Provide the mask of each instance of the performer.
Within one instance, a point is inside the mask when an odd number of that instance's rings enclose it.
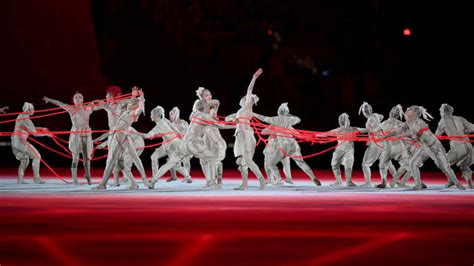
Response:
[[[414,135],[418,143],[422,145],[422,149],[418,149],[410,160],[409,164],[411,173],[413,175],[416,186],[412,189],[419,190],[423,189],[421,182],[419,166],[423,151],[433,160],[435,161],[437,166],[448,177],[448,185],[452,184],[456,185],[458,189],[463,190],[465,189],[463,185],[459,183],[454,173],[449,164],[448,158],[445,150],[441,143],[433,133],[429,130],[428,126],[420,117],[428,121],[433,117],[428,113],[426,109],[420,106],[412,106],[406,109],[405,116],[406,122],[397,130],[385,136],[385,138],[391,137],[400,134],[399,137],[402,137],[410,135]]]
[[[302,157],[299,144],[289,132],[278,132],[270,127],[261,132],[270,135],[269,140],[264,150],[265,164],[265,170],[270,181],[275,176],[277,185],[282,185],[281,177],[277,165],[280,161],[281,163],[285,157],[293,159],[298,166],[304,171],[317,186],[321,186],[321,183],[307,164]],[[256,118],[275,127],[277,127],[291,131],[294,125],[298,124],[301,119],[289,113],[288,103],[284,103],[279,106],[277,116],[271,117],[267,117],[259,114],[253,113]]]
[[[408,163],[407,157],[403,155],[405,149],[404,144],[402,140],[392,140],[383,142],[383,149],[380,156],[379,161],[379,169],[382,182],[375,187],[380,188],[387,188],[387,180],[388,170],[390,166],[391,160],[395,160],[399,161],[400,165],[407,165]],[[393,131],[402,126],[403,122],[396,117],[402,118],[404,113],[401,105],[397,105],[391,109],[389,114],[389,118],[383,122],[379,126],[383,133],[389,133]]]
[[[113,169],[114,173],[114,186],[117,187],[124,183],[128,182],[129,178],[125,177],[128,175],[134,179],[133,173],[131,171],[132,166],[133,168],[134,162],[132,156],[128,150],[126,150],[118,156],[121,158],[118,160],[116,165]],[[129,133],[130,131],[129,138],[132,144],[135,149],[138,156],[140,156],[144,149],[145,145],[143,137],[132,127],[129,127],[128,129]],[[97,149],[101,149],[106,148],[111,141],[106,141],[96,147]],[[120,181],[119,176],[120,172],[122,172],[124,178]],[[109,134],[105,135],[102,135],[103,139],[108,138]],[[110,137],[109,140],[113,140]],[[100,139],[96,141],[101,141]]]
[[[359,115],[361,112],[367,118],[366,127],[365,127],[368,131],[370,141],[369,139],[367,142],[367,147],[363,157],[362,168],[365,180],[365,182],[361,187],[371,187],[371,170],[370,168],[376,160],[378,160],[382,151],[383,147],[383,143],[376,143],[374,138],[381,135],[380,124],[383,119],[383,115],[372,112],[372,107],[365,101],[361,106],[359,110]],[[390,162],[389,168],[390,174],[394,175],[396,171],[395,167]]]
[[[154,175],[158,172],[159,168],[158,159],[168,156],[170,158],[177,150],[180,142],[179,140],[183,136],[179,133],[179,129],[176,127],[168,120],[164,117],[165,111],[163,107],[157,105],[151,112],[150,117],[152,121],[156,123],[155,127],[147,133],[141,135],[146,139],[151,139],[155,138],[160,135],[163,140],[163,144],[155,149],[154,153],[151,155],[151,159],[153,174]],[[179,164],[173,168],[175,169],[184,176],[184,180],[188,183],[192,183],[192,179],[189,174],[189,170],[185,169]]]
[[[472,178],[472,172],[470,168],[473,160],[472,155],[473,149],[468,137],[465,137],[457,139],[451,139],[449,143],[450,145],[450,149],[447,154],[448,160],[451,167],[454,163],[461,168],[462,176],[467,182],[469,188],[473,189]],[[474,132],[474,125],[462,117],[453,115],[453,107],[447,104],[442,104],[440,110],[441,119],[438,125],[435,135],[439,136],[440,135],[445,134],[448,136],[460,136]],[[450,181],[447,186],[449,187],[455,184]]]
[[[76,186],[80,184],[77,177],[77,170],[80,156],[82,153],[83,165],[86,174],[84,176],[90,186],[91,184],[90,163],[93,145],[91,129],[89,125],[89,120],[91,113],[99,108],[95,104],[89,105],[84,104],[83,94],[76,92],[73,97],[73,101],[74,105],[70,105],[44,96],[43,99],[46,103],[51,103],[67,111],[71,119],[72,124],[71,133],[69,139],[69,149],[72,154],[72,162],[71,171],[73,182]]]
[[[186,158],[192,155],[193,156],[200,159],[203,167],[204,174],[206,177],[206,187],[210,187],[211,178],[215,177],[215,172],[217,159],[217,155],[214,149],[208,145],[208,141],[206,137],[206,127],[209,127],[213,121],[217,121],[216,117],[210,113],[210,109],[206,100],[199,100],[195,105],[195,112],[185,136],[179,142],[177,150],[173,153],[168,162],[159,168],[149,183],[149,188],[153,189],[156,182],[169,170],[173,167],[177,166]],[[187,177],[186,168],[182,169]]]
[[[186,133],[188,129],[189,125],[185,120],[180,118],[180,111],[178,107],[175,107],[170,110],[169,115],[170,122],[178,129],[180,134],[184,136]],[[191,169],[191,165],[190,160],[193,156],[189,156],[182,161],[182,166],[186,168],[189,173],[190,173]],[[176,169],[174,166],[170,171],[171,173],[171,178],[166,181],[168,182],[177,180]],[[186,182],[185,178],[182,182]]]
[[[106,189],[107,182],[114,167],[118,162],[124,151],[129,152],[131,159],[139,171],[144,184],[147,186],[148,184],[145,171],[142,163],[131,141],[129,129],[133,123],[137,121],[140,114],[144,112],[144,94],[142,90],[135,87],[132,90],[132,97],[127,105],[127,109],[120,116],[112,128],[112,139],[110,142],[106,165],[103,175],[103,180],[93,189]],[[138,187],[133,176],[125,175],[131,183],[129,189],[138,189]]]
[[[107,112],[108,124],[109,130],[111,130],[123,112],[126,110],[129,99],[120,99],[122,92],[120,87],[116,86],[110,86],[106,92],[106,102],[100,102],[100,105],[98,105],[98,109],[102,109]],[[120,156],[118,161],[113,170],[114,182],[114,186],[120,186],[120,169],[124,169],[124,156]],[[94,142],[98,141],[102,141],[103,139],[108,138],[108,143],[104,146],[109,146],[112,139],[112,135],[108,133],[104,133],[103,135],[96,139],[94,139]],[[142,138],[132,134],[131,137],[136,138],[139,142],[138,138]],[[123,182],[127,182],[128,178],[123,178]],[[136,141],[131,141],[134,143]]]
[[[330,131],[332,133],[336,133],[336,137],[338,137],[338,144],[335,150],[334,150],[331,162],[332,171],[336,179],[336,182],[330,185],[338,187],[342,185],[342,179],[340,167],[342,163],[344,167],[345,174],[347,186],[353,187],[357,186],[352,180],[352,175],[354,160],[354,142],[340,137],[341,135],[354,134],[366,132],[365,129],[355,127],[351,127],[350,124],[349,116],[347,113],[343,113],[339,116],[338,120],[340,127]]]
[[[217,177],[217,184],[218,188],[222,186],[223,165],[222,162],[225,158],[226,154],[227,145],[225,141],[221,135],[219,128],[226,128],[224,127],[210,126],[206,128],[206,138],[209,143],[209,147],[213,147],[217,156],[216,168],[215,170]],[[211,91],[203,87],[199,87],[196,93],[199,99],[195,101],[195,105],[199,100],[205,100],[209,107],[211,115],[217,116],[218,109],[220,105],[220,102],[212,97]],[[201,159],[201,165],[203,168],[208,168],[210,162],[204,163]],[[193,106],[193,111],[191,115],[190,120],[192,120],[195,112],[195,106]],[[210,178],[212,183],[212,178]]]
[[[258,69],[255,73],[248,87],[246,95],[241,99],[240,104],[241,107],[234,117],[230,117],[226,118],[226,121],[234,120],[237,126],[235,133],[234,154],[237,159],[237,163],[242,176],[242,185],[234,189],[239,190],[244,190],[248,188],[248,167],[256,175],[260,182],[260,189],[264,189],[266,182],[259,168],[253,160],[256,146],[256,141],[253,130],[249,123],[252,117],[252,111],[253,107],[258,101],[258,97],[252,93],[256,81],[263,71],[262,69]]]
[[[40,168],[41,156],[34,146],[27,142],[29,135],[40,136],[52,136],[48,133],[48,128],[35,127],[30,117],[34,114],[34,107],[32,103],[25,102],[22,109],[22,113],[18,115],[16,119],[14,131],[11,137],[11,143],[12,151],[16,158],[16,159],[20,161],[20,165],[18,169],[18,177],[17,184],[26,184],[24,177],[25,171],[31,158],[33,160],[32,165],[33,173],[34,177],[33,181],[38,184],[42,184],[46,183],[40,178]]]

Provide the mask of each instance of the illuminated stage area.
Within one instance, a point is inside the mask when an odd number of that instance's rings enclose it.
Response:
[[[201,189],[205,181],[196,174],[192,184],[158,182],[155,190],[144,189],[129,191],[124,186],[103,191],[91,191],[89,186],[72,186],[53,178],[47,178],[44,185],[31,184],[17,185],[13,177],[4,173],[0,179],[0,261],[2,265],[128,265],[132,264],[187,265],[365,265],[369,262],[374,265],[471,265],[473,261],[472,248],[474,241],[474,190],[443,189],[446,178],[437,173],[422,173],[430,189],[417,192],[399,188],[383,190],[372,188],[334,188],[327,186],[334,181],[328,171],[319,172],[324,187],[315,187],[301,172],[295,171],[295,184],[282,187],[269,186],[263,191],[259,191],[257,181],[252,178],[249,191],[233,191],[239,184],[236,171],[226,171],[223,190]],[[362,174],[357,172],[355,178],[356,183],[362,183]],[[374,183],[378,181],[374,175]]]

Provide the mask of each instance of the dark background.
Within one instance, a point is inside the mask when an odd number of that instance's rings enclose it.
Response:
[[[467,1],[434,2],[401,0],[397,1],[308,0],[282,1],[260,0],[208,0],[135,0],[70,1],[56,0],[6,0],[0,2],[0,105],[9,105],[12,112],[21,110],[23,101],[33,102],[37,110],[52,107],[40,101],[44,95],[68,102],[76,90],[82,92],[87,100],[103,98],[108,85],[118,85],[127,90],[134,84],[145,89],[147,114],[156,105],[161,105],[168,111],[174,106],[179,106],[183,118],[188,118],[198,85],[211,89],[214,98],[221,100],[220,114],[224,115],[235,112],[254,71],[261,66],[265,71],[256,84],[255,93],[260,96],[260,102],[254,110],[260,114],[274,115],[280,103],[288,102],[292,113],[302,118],[299,129],[323,131],[337,127],[337,116],[344,111],[350,114],[352,125],[363,126],[366,120],[356,112],[363,101],[368,101],[376,111],[387,116],[391,107],[399,103],[406,107],[413,104],[425,106],[436,118],[429,126],[434,130],[439,119],[439,106],[446,101],[455,107],[455,114],[474,120],[471,104],[473,48],[472,33],[473,17]],[[67,114],[56,117],[34,120],[36,126],[46,126],[53,130],[69,130],[70,124]],[[70,161],[39,148],[45,160],[54,166],[69,166]],[[9,146],[2,146],[0,166],[17,166]],[[91,117],[92,129],[107,129],[105,112],[101,111]],[[330,154],[307,159],[313,168],[329,168]],[[142,132],[154,127],[147,115],[135,125]],[[303,153],[308,154],[329,147],[303,144]],[[356,147],[356,166],[360,164],[364,146],[361,142]],[[225,162],[227,167],[236,167],[230,148]],[[229,144],[233,142],[232,131],[222,131]],[[0,124],[1,131],[12,131],[14,124]],[[149,150],[142,157],[145,165],[149,166]],[[259,146],[256,161],[262,165],[261,150]],[[413,33],[409,36],[402,35],[406,27]],[[2,137],[1,142],[7,145],[9,137]],[[38,139],[50,145],[55,145],[47,139]],[[104,166],[99,161],[95,166]]]

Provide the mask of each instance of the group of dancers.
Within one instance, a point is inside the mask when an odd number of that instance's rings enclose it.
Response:
[[[91,185],[91,161],[94,149],[108,148],[106,166],[100,183],[91,189],[106,189],[110,176],[114,175],[114,186],[129,182],[129,189],[139,189],[131,170],[134,165],[138,170],[144,185],[152,190],[160,178],[170,170],[172,176],[167,181],[177,181],[177,173],[182,174],[184,183],[192,183],[190,159],[198,158],[205,177],[205,188],[222,188],[223,170],[222,162],[226,155],[227,144],[219,132],[223,129],[235,129],[233,151],[243,182],[234,190],[247,190],[249,169],[253,172],[259,181],[259,188],[263,189],[267,184],[284,185],[277,164],[282,163],[286,183],[293,183],[290,165],[291,158],[318,187],[322,184],[302,156],[294,128],[300,121],[298,117],[291,114],[287,103],[280,104],[276,116],[265,116],[254,112],[253,107],[260,100],[253,92],[256,81],[263,72],[259,68],[253,75],[246,92],[240,102],[240,110],[222,119],[217,115],[220,103],[212,97],[210,90],[200,87],[188,123],[180,117],[180,110],[176,107],[169,111],[169,120],[163,107],[157,106],[150,111],[150,118],[156,125],[147,133],[138,132],[132,126],[145,111],[145,98],[142,90],[134,86],[128,98],[123,96],[120,87],[112,86],[107,90],[106,99],[85,103],[82,93],[74,94],[73,103],[69,104],[46,97],[42,100],[64,110],[69,114],[72,124],[69,136],[68,147],[72,156],[71,176],[74,184],[80,184],[77,174],[79,162],[83,162],[86,182]],[[371,167],[378,159],[381,182],[376,188],[405,187],[409,177],[414,177],[416,191],[427,187],[420,179],[420,167],[430,157],[449,180],[445,187],[455,186],[464,191],[464,186],[459,182],[451,166],[458,165],[468,185],[472,189],[472,173],[470,167],[474,160],[472,144],[467,134],[474,132],[474,125],[462,117],[453,115],[453,107],[444,103],[440,109],[441,120],[435,133],[429,130],[427,122],[433,118],[422,106],[411,106],[404,111],[400,105],[391,108],[388,119],[383,120],[383,115],[374,112],[369,104],[364,102],[359,110],[367,119],[365,128],[351,127],[348,113],[341,114],[338,119],[339,127],[331,131],[317,134],[324,137],[332,136],[337,142],[331,161],[332,170],[337,181],[330,186],[343,186],[341,164],[344,168],[347,186],[357,186],[352,180],[352,172],[354,161],[354,142],[358,135],[365,133],[367,145],[362,164],[365,181],[361,187],[371,187]],[[35,183],[44,183],[39,174],[41,156],[37,149],[28,141],[29,136],[52,136],[52,132],[45,128],[35,127],[31,118],[35,112],[33,104],[25,102],[22,111],[16,118],[14,131],[11,135],[11,145],[13,153],[20,164],[18,171],[18,183],[23,184],[25,171],[31,159]],[[258,133],[267,137],[264,152],[264,168],[266,179],[253,159],[257,144],[254,122],[256,118],[267,126]],[[107,113],[109,130],[93,141],[89,120],[91,113],[104,109]],[[162,142],[151,156],[153,178],[147,178],[140,156],[145,146],[145,140],[161,138]],[[444,134],[450,137],[450,150],[446,152],[438,137]],[[158,160],[167,156],[167,162],[160,167]],[[395,159],[400,165],[397,170],[392,163]],[[388,185],[388,171],[394,177]],[[94,143],[104,141],[95,148]],[[0,108],[0,112],[5,112],[6,108]]]

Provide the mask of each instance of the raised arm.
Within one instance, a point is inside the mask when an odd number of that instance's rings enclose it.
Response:
[[[6,113],[6,109],[7,110],[10,108],[7,106],[3,106],[5,107],[0,108],[0,113]]]
[[[257,79],[263,72],[263,71],[260,67],[254,74],[250,83],[247,90],[246,97],[246,102],[245,107],[251,107],[252,105],[251,101],[249,101],[252,95],[254,86]]]

